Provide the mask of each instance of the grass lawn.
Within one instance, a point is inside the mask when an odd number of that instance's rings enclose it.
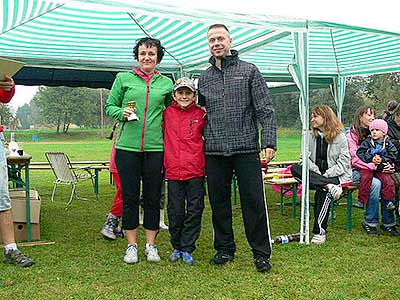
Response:
[[[158,246],[162,259],[161,263],[148,263],[143,256],[145,242],[143,229],[139,228],[139,264],[127,266],[122,260],[127,240],[108,241],[102,238],[100,231],[113,200],[114,186],[109,184],[108,170],[100,172],[100,200],[95,202],[89,183],[77,187],[78,194],[88,197],[89,201],[74,200],[71,205],[66,205],[70,191],[67,187],[59,189],[54,203],[50,201],[54,175],[49,171],[31,171],[31,183],[39,192],[42,200],[41,227],[43,241],[54,241],[55,245],[45,245],[21,248],[36,260],[36,265],[27,269],[18,268],[10,265],[0,264],[0,299],[204,299],[372,299],[387,300],[400,299],[398,284],[400,276],[395,263],[400,254],[399,239],[383,235],[376,237],[367,236],[361,227],[363,210],[353,209],[353,220],[354,228],[351,234],[346,233],[346,208],[341,206],[336,209],[337,218],[334,227],[329,224],[328,241],[320,246],[293,243],[273,246],[272,271],[266,274],[257,273],[254,267],[250,250],[245,237],[240,209],[233,209],[234,227],[237,249],[235,261],[223,267],[212,267],[208,261],[214,254],[210,207],[207,200],[203,220],[203,226],[194,256],[196,264],[191,267],[181,263],[171,264],[166,261],[171,249],[168,232],[161,232],[158,236]],[[55,144],[23,143],[24,150],[33,155],[33,161],[45,161],[44,151],[59,150],[67,152],[72,160],[108,160],[111,142],[102,138],[92,136],[81,139],[78,134],[67,141],[73,144]],[[278,195],[266,185],[272,236],[299,231],[299,215],[293,220],[290,207],[285,207],[284,215],[279,214]],[[300,136],[299,132],[279,131],[279,149],[276,160],[297,160],[300,147]],[[60,137],[48,136],[49,141],[61,141]]]

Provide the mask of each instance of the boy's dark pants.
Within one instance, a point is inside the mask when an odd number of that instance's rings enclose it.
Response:
[[[168,207],[169,229],[171,237],[171,243],[174,248],[186,252],[192,253],[195,249],[195,243],[200,235],[202,214],[204,209],[204,178],[194,178],[186,181],[172,180],[168,180]]]

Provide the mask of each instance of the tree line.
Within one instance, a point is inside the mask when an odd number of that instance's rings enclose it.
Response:
[[[54,128],[59,133],[67,133],[72,125],[85,128],[98,128],[111,126],[112,122],[109,117],[105,117],[102,109],[109,92],[105,89],[93,89],[80,87],[76,88],[64,87],[46,87],[42,86],[30,103],[18,108],[14,117],[10,107],[6,105],[0,106],[0,114],[3,124],[14,129],[19,128],[28,130],[31,126],[38,127]],[[388,101],[393,100],[400,102],[400,72],[361,77],[354,77],[347,79],[345,98],[342,111],[342,122],[348,127],[353,121],[355,109],[364,104],[373,106],[378,113],[384,110]],[[274,95],[278,127],[301,129],[301,123],[299,115],[299,92]],[[310,107],[326,103],[336,111],[336,106],[329,87],[310,90]]]

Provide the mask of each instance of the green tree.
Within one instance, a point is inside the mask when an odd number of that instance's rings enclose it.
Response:
[[[48,125],[55,126],[58,133],[61,132],[67,133],[71,123],[81,127],[90,127],[94,128],[100,126],[100,95],[99,90],[80,87],[76,88],[64,87],[40,87],[38,92],[32,100],[32,113],[34,116],[35,121],[43,125]],[[103,92],[103,102],[107,94],[107,92]]]
[[[0,104],[0,124],[7,126],[9,126],[11,123],[13,119],[13,112],[11,108],[8,104]]]
[[[30,105],[28,104],[24,104],[24,105],[18,108],[16,113],[16,117],[19,119],[21,126],[22,129],[29,129],[31,124],[30,119]]]

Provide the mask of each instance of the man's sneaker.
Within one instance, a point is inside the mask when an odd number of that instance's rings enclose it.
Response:
[[[156,244],[146,244],[145,255],[147,259],[147,261],[155,262],[159,262],[161,260],[159,255],[158,252]]]
[[[214,257],[210,260],[210,263],[214,265],[223,265],[230,261],[232,261],[234,260],[234,256],[224,252],[217,252]]]
[[[270,271],[272,267],[268,260],[269,259],[267,259],[263,257],[258,257],[254,259],[254,264],[258,272],[265,272]]]
[[[389,201],[386,206],[386,210],[390,212],[394,211],[396,208],[395,204],[391,201]]]
[[[107,216],[107,218],[104,226],[102,230],[101,229],[101,233],[104,237],[108,239],[114,240],[118,237],[117,236],[115,233],[118,227],[119,219],[119,218],[111,213],[110,212]]]
[[[326,234],[316,234],[312,237],[311,242],[311,243],[316,244],[322,244],[326,242]]]
[[[368,235],[378,236],[379,234],[376,227],[375,226],[371,226],[367,224],[364,222],[362,222],[362,226],[365,231],[366,231]]]
[[[191,254],[192,253],[186,252],[182,252],[182,261],[187,264],[189,265],[193,265],[194,264],[194,260]]]
[[[395,226],[391,226],[389,227],[382,225],[379,227],[384,231],[388,232],[390,236],[399,236],[400,234],[399,230],[398,232]]]
[[[27,267],[31,266],[35,263],[33,259],[26,255],[21,252],[21,251],[17,249],[15,250],[7,250],[9,251],[4,250],[4,258],[3,262],[6,263],[13,264],[22,267]]]
[[[124,262],[128,264],[133,264],[138,262],[138,252],[137,245],[136,243],[134,244],[128,244],[124,258]]]
[[[336,200],[338,200],[340,197],[343,191],[341,186],[340,185],[328,184],[327,185],[329,194]]]
[[[182,254],[180,250],[176,249],[174,249],[174,250],[170,255],[168,258],[168,261],[171,262],[175,262],[179,260],[180,259]]]

